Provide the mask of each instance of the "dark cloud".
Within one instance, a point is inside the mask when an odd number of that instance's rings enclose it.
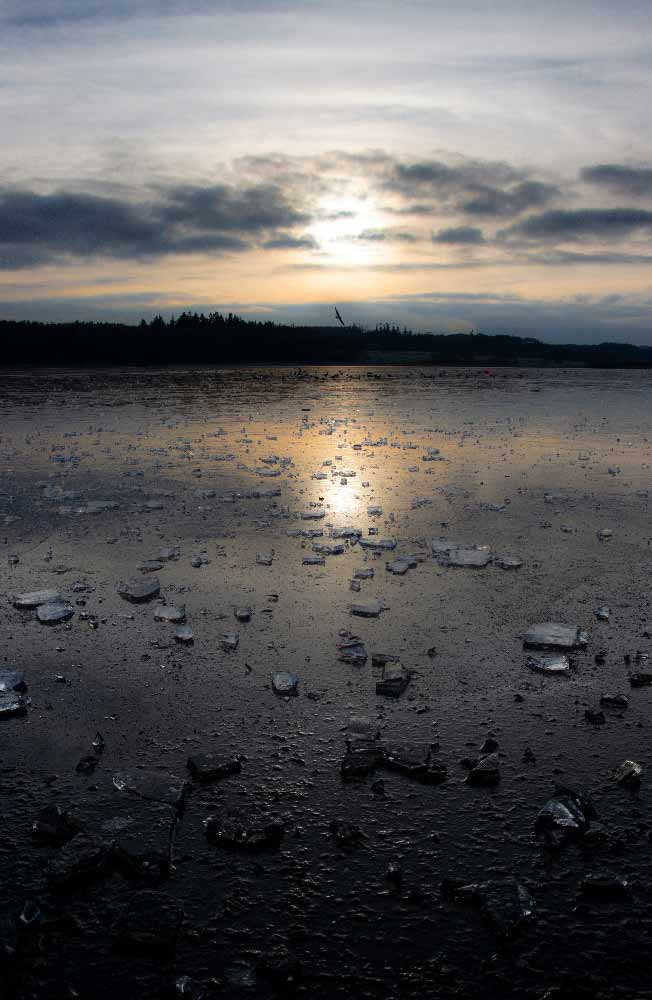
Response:
[[[222,184],[206,187],[182,186],[165,192],[167,203],[158,210],[163,221],[215,230],[254,233],[267,229],[307,222],[309,217],[292,206],[279,188],[273,185],[261,185],[242,190]]]
[[[452,164],[439,160],[429,160],[413,163],[404,163],[396,161],[392,164],[386,183],[387,188],[408,197],[429,193],[445,198],[467,191],[475,191],[487,186],[504,186],[523,179],[521,174],[508,164],[501,162],[466,160]]]
[[[292,206],[282,192],[269,184],[241,189],[220,185],[203,187],[182,186],[159,192],[137,203],[121,199],[76,192],[37,193],[29,191],[0,190],[0,268],[26,267],[70,257],[144,258],[170,254],[215,253],[244,250],[259,243],[268,244],[274,240],[285,246],[296,237],[286,231],[309,217]]]
[[[652,194],[652,168],[634,167],[617,164],[600,164],[584,168],[581,172],[582,179],[590,183],[602,186],[617,193],[632,196],[644,196]]]
[[[525,181],[504,190],[498,188],[486,187],[479,188],[469,199],[460,203],[459,208],[467,214],[490,216],[511,216],[519,214],[529,209],[544,206],[559,193],[557,188],[551,185],[536,181]]]
[[[280,233],[274,237],[264,241],[261,245],[263,249],[316,249],[318,245],[313,237],[309,236],[294,236],[288,233]]]
[[[432,241],[436,243],[445,244],[478,245],[486,242],[481,229],[474,227],[464,226],[441,229],[435,234],[433,234]]]
[[[407,242],[412,243],[418,241],[419,238],[414,234],[406,231],[387,229],[368,229],[362,231],[355,236],[354,239],[365,242]]]
[[[221,11],[239,13],[249,10],[255,12],[270,6],[272,0],[28,0],[5,0],[0,15],[0,23],[23,28],[47,28],[60,24],[88,21],[107,21],[127,18],[184,16]],[[274,5],[278,10],[288,6],[283,0],[275,0]]]
[[[383,210],[390,214],[410,216],[427,216],[433,214],[435,210],[433,204],[417,203],[398,207],[392,206],[385,206]]]
[[[652,226],[652,212],[636,208],[623,207],[606,209],[553,210],[529,216],[504,230],[498,236],[503,239],[522,238],[526,240],[557,241],[575,241],[589,238],[600,239],[626,236],[642,228]]]
[[[505,162],[478,161],[472,160],[451,164],[436,159],[409,164],[394,162],[385,181],[385,187],[406,198],[417,199],[416,205],[425,207],[419,198],[434,197],[442,204],[453,207],[465,214],[500,217],[515,216],[529,209],[545,206],[560,193],[556,186],[532,178]],[[406,213],[416,210],[406,207]]]

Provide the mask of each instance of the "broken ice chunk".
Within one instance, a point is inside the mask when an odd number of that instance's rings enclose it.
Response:
[[[475,889],[475,896],[479,903],[481,911],[487,920],[502,937],[507,938],[512,937],[524,920],[531,916],[534,909],[534,901],[525,888],[513,878],[493,880],[479,884]]]
[[[128,601],[134,603],[139,603],[148,601],[160,594],[160,582],[156,576],[145,580],[132,580],[125,582],[120,582],[117,587],[118,594]]]
[[[23,716],[27,714],[27,700],[20,694],[13,691],[0,692],[0,720],[14,716]]]
[[[267,551],[259,552],[256,555],[256,564],[264,566],[271,566],[273,562],[273,553],[272,549]]]
[[[41,604],[63,602],[63,597],[57,590],[41,590],[39,591],[31,592],[20,594],[15,596],[13,601],[14,607],[27,610],[38,608]]]
[[[394,575],[405,575],[410,567],[410,561],[404,558],[400,558],[386,563],[386,570],[390,572]]]
[[[194,635],[190,626],[186,625],[181,625],[174,631],[174,637],[177,642],[185,644],[190,644],[194,642]]]
[[[154,612],[154,616],[156,621],[175,623],[180,623],[184,622],[186,615],[185,606],[162,605],[156,608]]]
[[[180,808],[184,803],[190,788],[189,783],[164,772],[144,771],[125,771],[116,773],[113,778],[113,784],[118,791],[127,791],[144,799],[165,803]]]
[[[638,790],[642,773],[642,768],[640,764],[631,760],[626,760],[612,772],[612,777],[617,783],[626,787],[633,791]]]
[[[535,833],[550,847],[562,847],[569,839],[580,837],[587,831],[591,820],[596,818],[595,809],[588,798],[564,786],[556,786],[553,798],[549,799],[540,811],[535,822]]]
[[[62,602],[49,602],[38,607],[36,612],[38,620],[44,624],[53,625],[67,621],[74,615],[74,608],[69,604]]]
[[[220,637],[220,644],[223,649],[228,650],[234,650],[238,647],[239,641],[239,633],[231,632],[233,633],[222,633]]]
[[[298,696],[298,691],[299,677],[289,672],[282,671],[271,674],[272,687],[275,693],[282,697]]]
[[[205,783],[216,781],[241,772],[241,761],[236,757],[229,758],[220,756],[212,753],[194,755],[188,759],[187,765],[193,776],[199,781]]]
[[[579,627],[569,627],[559,623],[546,622],[530,626],[523,638],[523,642],[526,647],[559,649],[568,650],[585,647],[588,641],[588,634]]]
[[[311,555],[304,555],[302,559],[302,565],[315,566],[325,566],[325,556],[317,554],[313,554]]]
[[[600,699],[600,704],[606,707],[621,710],[626,710],[628,707],[628,699],[625,695],[616,693],[617,694],[603,694]]]
[[[362,640],[355,636],[351,636],[338,644],[339,659],[344,662],[348,662],[359,666],[364,665],[367,659],[367,650]]]
[[[143,573],[155,572],[159,571],[163,568],[163,564],[160,560],[152,559],[145,560],[136,567]]]
[[[535,656],[529,656],[526,661],[526,664],[532,671],[549,674],[570,674],[570,662],[567,656],[563,654],[554,653]]]
[[[241,622],[250,622],[252,615],[252,609],[249,607],[242,607],[234,609],[234,612],[236,619]]]
[[[504,570],[519,569],[523,564],[523,560],[517,557],[503,555],[494,557],[493,561],[493,565]]]
[[[440,565],[470,568],[483,568],[491,562],[492,556],[488,546],[470,546],[442,539],[436,539],[431,541],[431,550]]]
[[[353,603],[350,608],[351,614],[363,617],[378,617],[384,609],[383,604],[379,601],[375,600],[364,603]]]
[[[210,816],[205,824],[207,841],[229,849],[252,853],[256,853],[261,850],[278,848],[283,838],[284,828],[280,821],[273,819],[252,820],[250,816],[239,818],[221,818],[217,816]]]
[[[369,538],[360,538],[359,543],[362,548],[388,550],[392,550],[396,548],[397,544],[396,540],[388,538],[383,539]]]
[[[0,670],[0,693],[14,692],[26,692],[27,686],[24,673],[15,669],[8,667],[2,667]]]
[[[399,662],[395,661],[389,661],[383,667],[382,678],[376,684],[376,693],[392,697],[399,697],[405,690],[410,683],[411,675],[409,671]]]
[[[500,780],[499,760],[497,753],[491,753],[480,760],[468,773],[466,781],[470,784],[489,786],[497,785]]]
[[[606,606],[601,606],[596,609],[595,614],[599,620],[608,622],[610,619],[611,611],[610,607]]]

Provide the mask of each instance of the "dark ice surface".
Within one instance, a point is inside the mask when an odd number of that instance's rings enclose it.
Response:
[[[398,1000],[402,998],[652,998],[648,958],[652,925],[652,811],[648,781],[652,757],[652,524],[652,374],[642,371],[331,368],[306,369],[0,370],[0,666],[25,675],[26,693],[4,692],[21,709],[0,714],[0,995],[7,1000],[212,997]],[[556,677],[530,670],[523,639],[533,622],[586,629],[587,647],[572,650],[570,673]],[[521,886],[533,912],[508,937],[478,908],[441,889],[449,881],[459,886]],[[576,836],[537,836],[534,825],[558,786],[590,798],[596,813]],[[436,782],[416,781],[405,768],[374,766],[385,746],[428,748],[437,764]],[[15,595],[55,590],[75,614],[43,628],[34,607],[14,608]],[[487,548],[496,557],[483,566],[447,565],[433,554],[432,541],[448,538],[458,551]],[[378,694],[378,650],[405,668],[411,682],[399,698]],[[202,782],[188,772],[187,761],[204,758],[241,763],[224,781]],[[269,827],[283,831],[269,850],[234,850],[226,842]],[[161,592],[142,604],[121,598],[121,581],[149,587],[154,563]],[[178,624],[157,618],[156,607],[183,608],[194,642],[176,642]],[[270,678],[282,672],[301,678],[296,698],[275,696]],[[334,822],[362,832],[352,848],[333,835]],[[624,762],[640,768],[634,789],[615,778]],[[352,630],[369,657],[342,657]],[[365,766],[341,772],[362,737]],[[489,766],[500,769],[497,784],[466,779]],[[351,616],[352,603],[383,608],[378,617]],[[505,555],[523,562],[515,573],[500,568]],[[612,691],[603,722],[590,721]],[[159,789],[182,789],[173,801]],[[386,561],[409,568],[387,573]]]

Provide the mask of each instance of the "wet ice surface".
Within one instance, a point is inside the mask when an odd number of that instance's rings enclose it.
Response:
[[[0,845],[4,872],[0,930],[0,985],[8,998],[212,996],[346,998],[533,996],[646,996],[642,963],[652,926],[652,816],[649,804],[652,611],[650,607],[652,378],[646,372],[545,372],[330,368],[309,370],[15,371],[0,374],[0,502],[4,703],[0,719]],[[548,663],[564,652],[523,648],[533,623],[585,630],[589,642],[569,652],[573,668],[557,677],[528,668],[528,656]],[[536,835],[537,818],[547,803],[563,818],[575,796],[589,795],[598,816],[561,846]],[[441,890],[445,879],[481,888],[478,908]],[[299,679],[295,697],[274,689],[290,675]],[[516,885],[534,905],[521,922]],[[40,612],[53,605],[73,608],[73,616]],[[500,934],[504,911],[517,929]]]

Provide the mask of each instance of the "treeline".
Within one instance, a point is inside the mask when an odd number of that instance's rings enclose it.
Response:
[[[245,319],[236,315],[185,313],[167,321],[158,315],[150,322],[142,320],[139,325],[93,322],[55,323],[0,320],[0,336],[3,347],[1,364],[64,365],[268,364],[351,364],[378,363],[377,352],[382,352],[382,363],[410,363],[410,352],[419,352],[419,363],[452,365],[580,365],[588,367],[652,367],[652,348],[612,343],[595,345],[549,344],[533,339],[502,335],[416,333],[385,324],[368,331],[358,326],[300,326]]]

